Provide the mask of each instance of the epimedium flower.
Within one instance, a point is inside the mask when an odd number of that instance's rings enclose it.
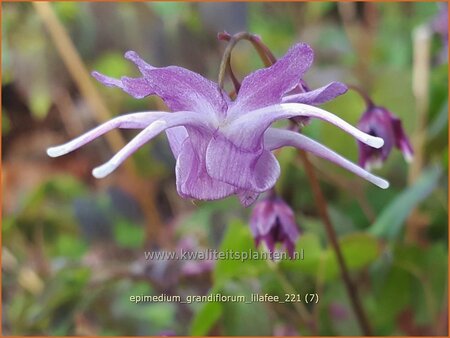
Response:
[[[380,167],[388,157],[394,146],[398,148],[402,152],[404,157],[407,162],[411,161],[413,157],[413,150],[408,138],[403,129],[401,120],[387,109],[383,107],[374,105],[372,101],[368,100],[366,110],[361,117],[358,123],[358,128],[371,135],[379,137],[384,140],[384,145],[380,148],[376,149],[367,146],[363,142],[358,142],[359,152],[359,165],[369,170],[373,167]]]
[[[262,242],[264,242],[271,253],[274,252],[276,243],[281,243],[292,258],[293,256],[296,242],[300,234],[295,219],[294,213],[288,204],[281,198],[272,193],[266,198],[257,202],[252,212],[250,220],[250,227],[257,247]]]
[[[243,79],[238,95],[234,101],[215,83],[189,70],[175,66],[159,68],[149,65],[134,52],[126,52],[125,57],[135,63],[143,76],[137,78],[123,77],[117,80],[94,71],[93,76],[100,82],[107,86],[120,88],[137,99],[152,95],[160,96],[172,112],[155,111],[135,113],[117,117],[65,144],[47,149],[48,155],[54,157],[66,154],[115,128],[143,130],[107,162],[93,170],[93,175],[98,178],[107,176],[140,147],[164,130],[177,163],[175,169],[177,191],[181,197],[203,200],[216,200],[235,194],[246,207],[255,201],[259,194],[272,188],[280,174],[280,165],[271,151],[281,147],[292,146],[303,149],[343,167],[382,188],[388,188],[388,182],[368,172],[317,142],[299,133],[270,127],[272,123],[278,120],[298,117],[317,118],[335,125],[370,147],[380,148],[384,144],[381,138],[366,134],[331,113],[309,104],[295,102],[285,95],[295,88],[312,63],[314,51],[306,44],[300,43],[295,45],[272,66],[255,71]]]

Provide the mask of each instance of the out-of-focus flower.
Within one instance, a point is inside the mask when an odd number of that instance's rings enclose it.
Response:
[[[192,277],[211,272],[214,268],[215,264],[214,260],[209,259],[193,260],[183,260],[180,270],[181,275],[188,277]],[[184,236],[177,244],[177,250],[182,251],[201,251],[201,245],[194,237],[188,236]],[[207,250],[204,247],[203,250]]]
[[[295,88],[313,61],[313,51],[307,44],[300,43],[295,45],[280,59],[270,67],[258,70],[245,77],[234,101],[216,84],[191,71],[175,66],[157,68],[148,64],[134,52],[126,52],[125,57],[135,63],[143,76],[139,78],[123,77],[119,80],[94,72],[93,76],[107,86],[118,87],[136,98],[143,98],[149,95],[156,95],[162,98],[173,113],[159,111],[136,113],[118,117],[61,146],[49,148],[47,152],[52,157],[61,156],[74,150],[115,128],[144,129],[109,161],[93,170],[93,175],[99,179],[108,175],[141,146],[163,131],[167,134],[171,149],[176,159],[176,177],[177,191],[181,197],[203,200],[213,200],[236,194],[245,207],[255,201],[259,194],[272,188],[280,174],[280,165],[271,151],[284,146],[294,146],[329,160],[383,188],[388,188],[388,182],[368,172],[320,144],[296,132],[272,128],[271,124],[277,120],[299,117],[319,118],[339,127],[370,147],[381,148],[384,140],[364,133],[329,112],[305,103],[284,103],[285,95]],[[305,101],[305,97],[296,99]]]
[[[275,326],[273,330],[273,336],[285,337],[290,336],[294,336],[298,337],[299,336],[299,332],[293,327],[287,324],[279,324]]]
[[[439,3],[440,9],[438,13],[434,18],[431,23],[431,27],[434,32],[440,36],[442,43],[442,48],[441,52],[439,56],[439,62],[448,62],[448,6],[448,2]]]
[[[413,155],[413,150],[408,138],[403,129],[401,120],[384,107],[376,106],[371,102],[368,102],[368,106],[366,110],[363,114],[358,124],[358,128],[371,135],[379,137],[384,140],[384,145],[378,149],[371,148],[358,141],[359,151],[359,164],[363,167],[369,170],[373,167],[380,167],[389,155],[394,145],[402,152],[404,157],[407,162],[411,162]]]
[[[282,243],[282,244],[292,258],[293,255],[296,241],[299,236],[299,231],[295,219],[294,213],[288,204],[284,202],[281,198],[273,194],[272,194],[267,198],[256,203],[251,215],[250,222],[250,227],[257,247],[261,242],[265,243],[270,252],[274,252],[276,242]]]
[[[176,336],[176,332],[174,330],[168,329],[166,330],[160,331],[158,335],[161,336]]]
[[[342,321],[348,319],[349,315],[347,310],[342,304],[335,302],[329,304],[328,310],[331,318],[336,321]]]

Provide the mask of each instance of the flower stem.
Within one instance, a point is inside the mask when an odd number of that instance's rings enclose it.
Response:
[[[228,41],[228,44],[224,52],[219,70],[218,81],[219,87],[223,89],[225,75],[227,70],[229,71],[232,80],[235,87],[236,94],[238,93],[240,85],[231,69],[231,53],[235,45],[241,40],[247,40],[251,42],[266,67],[271,65],[276,62],[276,59],[272,53],[266,45],[264,45],[259,37],[253,34],[246,32],[241,32],[236,34],[232,36],[225,32],[218,34],[218,39],[221,40]]]
[[[373,102],[367,94],[367,93],[357,86],[353,85],[347,85],[348,88],[355,91],[356,92],[363,98],[366,104],[367,108],[368,109],[374,107],[374,103]]]
[[[226,72],[229,68],[230,67],[231,53],[235,45],[246,36],[250,34],[246,32],[241,32],[229,37],[228,44],[223,54],[219,70],[218,80],[218,84],[221,89],[223,89],[225,76]],[[222,35],[219,35],[219,39],[221,39]]]
[[[352,281],[340,247],[338,241],[337,237],[327,211],[327,205],[318,180],[313,167],[306,154],[303,150],[299,150],[299,153],[302,160],[311,185],[316,205],[317,205],[320,216],[324,222],[327,235],[333,249],[336,255],[341,272],[342,277],[348,293],[352,306],[364,335],[368,336],[372,335],[372,331],[358,295],[356,286]]]

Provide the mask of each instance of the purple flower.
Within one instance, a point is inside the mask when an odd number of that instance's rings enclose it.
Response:
[[[276,242],[282,243],[284,247],[292,258],[293,255],[296,241],[299,236],[299,232],[292,209],[279,197],[273,195],[256,203],[251,215],[250,222],[250,227],[257,247],[262,242],[264,242],[268,248],[270,252],[274,251]]]
[[[440,35],[442,37],[443,43],[448,44],[448,3],[444,2],[440,3],[439,2],[440,9],[432,21],[431,24],[433,31]]]
[[[368,107],[362,116],[358,124],[358,128],[371,135],[379,137],[384,140],[384,144],[381,148],[377,149],[372,148],[358,141],[359,151],[359,164],[363,167],[369,170],[373,167],[380,167],[383,162],[387,159],[394,145],[402,152],[404,157],[407,162],[411,162],[413,155],[413,150],[409,141],[403,129],[401,120],[389,111],[383,107],[376,106],[369,102]]]
[[[311,93],[298,94],[295,99],[285,95],[295,88],[313,61],[313,52],[308,45],[301,43],[295,45],[278,61],[270,67],[258,70],[245,77],[237,97],[234,101],[216,84],[191,71],[175,66],[160,68],[149,65],[134,52],[126,52],[125,57],[135,63],[143,76],[138,78],[123,77],[119,80],[94,72],[93,76],[104,85],[120,88],[135,98],[143,98],[149,95],[156,95],[162,98],[173,113],[158,111],[137,113],[120,116],[63,145],[47,149],[49,156],[56,157],[70,152],[115,128],[144,129],[109,161],[93,170],[93,175],[99,179],[108,175],[141,146],[163,131],[167,134],[171,149],[176,159],[176,183],[179,196],[203,200],[213,200],[236,194],[246,207],[254,202],[259,194],[272,188],[280,174],[280,166],[271,151],[284,146],[292,146],[303,149],[333,162],[383,188],[388,188],[388,182],[366,171],[318,143],[296,132],[272,128],[271,124],[278,120],[296,117],[318,118],[338,126],[365,144],[378,148],[383,145],[383,140],[364,133],[327,111],[312,106],[320,95],[312,97]]]
[[[448,61],[448,3],[444,2],[443,3],[439,3],[440,9],[438,13],[431,22],[431,26],[432,30],[440,36],[442,43],[442,48],[439,57],[439,63],[443,63]]]

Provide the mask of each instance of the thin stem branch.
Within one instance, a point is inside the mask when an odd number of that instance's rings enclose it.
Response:
[[[225,76],[227,69],[229,68],[231,56],[232,51],[235,45],[241,40],[250,35],[250,34],[246,32],[242,32],[234,35],[230,37],[228,44],[223,54],[219,70],[218,81],[218,83],[219,87],[223,89]],[[219,38],[221,37],[220,35]]]
[[[227,70],[229,71],[233,84],[234,84],[236,93],[238,93],[240,85],[231,69],[231,53],[235,45],[241,40],[247,40],[252,43],[253,46],[266,67],[270,66],[276,62],[276,58],[267,46],[262,43],[261,39],[257,36],[253,34],[246,32],[241,32],[236,34],[232,36],[225,32],[218,34],[218,39],[221,40],[228,41],[228,44],[224,52],[219,70],[218,81],[219,87],[223,89],[225,75]]]

